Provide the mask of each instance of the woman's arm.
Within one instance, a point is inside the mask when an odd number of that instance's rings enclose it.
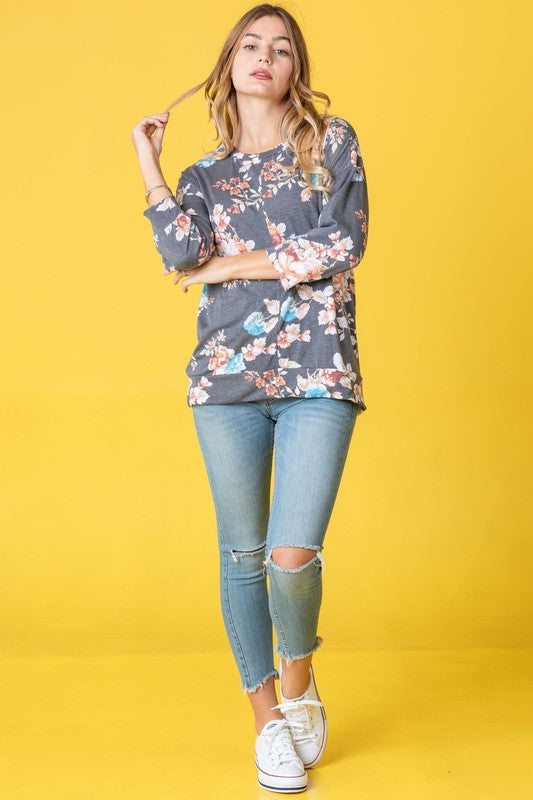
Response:
[[[311,282],[331,277],[333,274],[354,268],[360,263],[366,250],[368,226],[368,195],[365,171],[356,133],[351,124],[344,120],[340,133],[340,139],[331,137],[326,144],[327,165],[334,179],[332,193],[324,202],[316,227],[311,230],[290,236],[279,243],[266,248],[267,255],[276,270],[283,287],[287,290],[299,283]],[[275,226],[284,230],[283,220],[279,219]]]
[[[145,187],[145,192],[153,187],[160,186],[150,193],[148,199],[149,206],[159,203],[163,198],[173,195],[163,175],[158,157],[154,154],[146,151],[139,156],[139,164]]]
[[[181,285],[182,290],[186,292],[188,286],[193,284],[218,283],[239,279],[260,279],[277,280],[279,276],[266,254],[266,249],[242,253],[235,255],[222,257],[216,256],[211,257],[209,261],[194,271],[193,275],[182,280]],[[179,275],[173,280],[173,284],[178,284],[184,275]]]
[[[192,269],[209,260],[216,250],[214,233],[211,227],[209,215],[201,192],[195,184],[192,176],[185,170],[181,175],[175,197],[163,176],[159,161],[162,148],[162,139],[168,119],[168,112],[145,117],[134,127],[131,137],[139,160],[139,164],[146,190],[155,189],[148,194],[149,206],[142,212],[152,225],[155,246],[162,258],[164,267],[163,274],[180,270],[184,271]]]
[[[274,280],[279,279],[278,273],[267,256],[267,249],[261,249],[226,257],[228,274],[231,279],[263,279]]]
[[[161,256],[165,268],[164,273],[189,270],[199,266],[210,259],[216,252],[215,237],[211,224],[208,210],[201,191],[188,171],[184,170],[179,179],[176,196],[167,193],[162,200],[151,205],[143,211],[143,215],[149,220],[152,226],[155,246]],[[163,191],[158,189],[152,193]]]

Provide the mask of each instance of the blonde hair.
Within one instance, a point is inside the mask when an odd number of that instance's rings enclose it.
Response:
[[[285,22],[293,53],[293,68],[284,102],[285,111],[282,118],[280,131],[283,139],[296,154],[295,164],[287,169],[302,171],[307,186],[311,189],[331,193],[332,175],[322,164],[321,154],[323,141],[327,128],[327,117],[331,101],[328,94],[310,89],[310,69],[307,48],[300,28],[293,16],[284,7],[268,4],[260,4],[247,11],[232,28],[225,41],[213,70],[206,80],[184,93],[170,104],[165,110],[169,110],[205,86],[204,92],[208,107],[209,120],[213,120],[221,146],[208,154],[215,160],[226,158],[234,148],[233,141],[238,125],[238,115],[236,93],[231,77],[232,66],[238,44],[255,20],[266,15],[278,16]],[[325,102],[324,114],[319,114],[312,102],[313,95]],[[321,184],[312,179],[313,175],[322,180]]]

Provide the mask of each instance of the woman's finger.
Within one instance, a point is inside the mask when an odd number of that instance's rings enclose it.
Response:
[[[145,132],[146,134],[150,135],[156,130],[164,130],[165,127],[169,119],[160,119],[158,115],[145,117],[141,120],[139,124],[139,128]]]
[[[155,118],[159,119],[163,121],[167,121],[168,119],[168,114],[159,114],[155,113],[155,114],[148,115],[142,119],[155,119]]]
[[[178,270],[175,277],[173,280],[173,285],[177,285],[181,279],[185,277],[189,277],[189,273],[184,271],[180,270]]]
[[[156,115],[150,115],[144,118],[141,122],[147,124],[145,123],[150,123],[150,124],[162,126],[166,125],[169,120],[169,118],[163,115],[159,115],[155,114]]]
[[[148,120],[143,122],[140,127],[146,130],[154,130],[157,128],[165,128],[166,123],[156,120],[152,121]]]

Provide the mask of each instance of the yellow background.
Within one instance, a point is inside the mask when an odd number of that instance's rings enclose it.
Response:
[[[4,9],[2,26],[3,164],[2,374],[1,649],[11,698],[17,698],[17,678],[28,680],[11,710],[8,740],[27,754],[21,720],[31,717],[33,681],[63,674],[69,659],[109,658],[115,666],[132,653],[159,667],[156,677],[147,665],[142,687],[167,680],[173,692],[186,685],[187,699],[202,703],[204,687],[219,698],[218,674],[227,676],[219,717],[229,715],[241,689],[218,609],[218,561],[214,509],[186,395],[185,365],[194,346],[199,285],[185,294],[163,275],[144,209],[144,186],[129,133],[141,116],[161,111],[177,96],[208,77],[230,25],[253,4],[235,3],[28,3]],[[479,653],[491,652],[485,664],[504,664],[496,682],[518,715],[492,744],[526,728],[518,721],[532,648],[531,515],[531,188],[530,15],[525,2],[350,3],[316,2],[287,3],[306,36],[312,63],[312,87],[331,95],[331,113],[348,118],[358,133],[370,191],[368,251],[356,271],[357,319],[366,411],[358,420],[343,482],[325,541],[324,597],[318,633],[324,637],[322,664],[350,664],[362,683],[381,668],[386,682],[409,652],[436,654],[428,691],[448,654],[461,651],[466,673]],[[171,110],[162,157],[163,174],[174,190],[181,170],[203,155],[214,136],[201,91]],[[388,782],[374,762],[367,797],[390,796],[499,797],[495,775],[446,789],[447,769]],[[56,761],[32,788],[13,775],[9,799],[35,797],[86,797],[73,762]],[[166,789],[138,776],[113,797],[167,797]],[[418,686],[418,677],[407,687],[379,683],[371,689],[387,698],[372,717]],[[130,665],[110,672],[133,683],[123,708],[139,696]],[[514,797],[526,796],[525,773],[513,765]],[[144,696],[143,719],[165,701]],[[66,705],[65,720],[81,719],[87,708]],[[251,767],[242,790],[259,793]],[[485,745],[493,715],[479,720]],[[240,702],[238,711],[251,733],[248,709]],[[357,741],[369,750],[368,731],[357,731]],[[99,797],[112,789],[92,776]],[[55,694],[46,721],[62,705]],[[171,721],[182,717],[177,693]],[[362,784],[344,774],[349,790]],[[514,746],[510,759],[527,752]],[[389,660],[373,662],[382,650]],[[495,764],[487,749],[485,767]]]

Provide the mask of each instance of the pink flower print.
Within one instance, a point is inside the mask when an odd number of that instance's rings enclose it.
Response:
[[[351,139],[350,144],[350,160],[354,167],[358,166],[357,165],[358,152],[358,148],[356,143],[355,140]]]
[[[333,289],[336,295],[345,302],[349,300],[351,292],[350,285],[354,278],[352,270],[347,270],[333,274],[331,277],[331,281]]]
[[[175,234],[177,240],[180,241],[190,233],[191,220],[190,215],[189,217],[187,213],[179,213],[175,220],[173,221],[173,225],[176,227]]]
[[[276,370],[270,370],[264,373],[264,377],[269,382],[266,384],[265,391],[268,396],[278,396],[278,387],[281,387],[285,385],[285,381],[281,374],[276,374]]]
[[[246,180],[241,179],[239,176],[234,176],[229,180],[223,179],[213,184],[213,188],[226,192],[231,196],[236,195],[242,195],[250,187],[250,183]]]
[[[322,305],[326,305],[331,302],[333,294],[333,286],[326,286],[320,290],[312,290],[312,284],[302,284],[299,288],[299,293],[301,297],[305,286],[307,286],[311,289],[312,295],[310,299],[315,301]]]
[[[255,242],[252,240],[244,241],[235,236],[234,236],[225,240],[219,240],[222,247],[222,255],[225,256],[237,255],[243,253],[249,252],[253,250],[255,246]]]
[[[255,371],[249,371],[244,377],[247,382],[254,382],[256,388],[263,390],[267,396],[278,397],[283,397],[284,393],[283,388],[287,385],[282,375],[286,374],[285,370],[270,370],[264,373],[260,373]]]
[[[231,223],[231,218],[226,212],[222,204],[216,204],[213,209],[213,221],[215,226],[218,231],[225,231]]]
[[[277,225],[273,223],[269,223],[267,227],[268,227],[268,231],[272,241],[272,245],[276,246],[283,243],[284,239],[283,235],[286,229],[285,223],[278,223]]]
[[[299,246],[295,241],[289,241],[287,245],[277,256],[277,261],[284,273],[289,277],[301,278],[306,277],[310,280],[319,279],[323,268],[323,264],[328,256],[328,250],[327,246],[310,242],[304,239],[298,241],[303,243],[303,246]]]
[[[305,377],[301,374],[297,374],[297,381],[299,389],[304,393],[306,397],[327,397],[332,396],[327,387],[333,387],[345,377],[341,371],[337,370],[323,368],[319,368],[310,373]]]
[[[277,339],[277,346],[281,349],[288,348],[293,342],[298,340],[308,342],[310,341],[310,330],[307,330],[300,334],[300,325],[296,323],[286,326],[283,330],[279,332]]]
[[[214,373],[212,374],[219,374],[224,373],[227,363],[233,356],[235,351],[223,345],[219,345],[215,346],[213,355],[209,360],[208,369]]]
[[[318,321],[320,325],[326,325],[325,334],[335,334],[337,330],[335,322],[336,320],[336,309],[335,305],[332,301],[327,304],[325,308],[320,311],[318,315]]]
[[[348,251],[352,249],[354,245],[353,241],[349,235],[343,239],[340,239],[340,231],[330,236],[333,242],[333,243],[329,250],[329,257],[339,261],[345,261],[348,255]]]
[[[250,188],[250,184],[247,180],[243,180],[237,177],[231,179],[229,190],[230,195],[241,195],[246,193],[246,190]]]
[[[262,354],[269,354],[274,355],[276,352],[276,344],[274,341],[266,347],[266,340],[265,336],[260,338],[256,338],[253,343],[249,343],[241,349],[242,354],[245,361],[252,361]]]
[[[362,245],[363,251],[366,249],[367,241],[368,225],[368,221],[367,216],[363,210],[355,210],[355,216],[359,219],[363,220],[361,224],[361,231],[364,235],[364,237]],[[359,263],[360,258],[357,262]]]
[[[343,387],[352,388],[352,384],[356,384],[357,374],[353,371],[351,363],[344,363],[341,354],[337,352],[333,357],[333,361],[339,372],[339,376],[338,380]]]
[[[358,384],[354,384],[351,388],[357,401],[360,403],[364,402],[363,397],[362,389],[360,385]]]
[[[343,374],[338,370],[334,370],[323,368],[319,368],[313,373],[316,378],[322,383],[329,386],[334,386],[342,378]]]
[[[189,397],[191,404],[201,404],[206,402],[210,395],[206,392],[204,387],[213,385],[205,376],[200,378],[196,387],[191,386],[189,389]]]

